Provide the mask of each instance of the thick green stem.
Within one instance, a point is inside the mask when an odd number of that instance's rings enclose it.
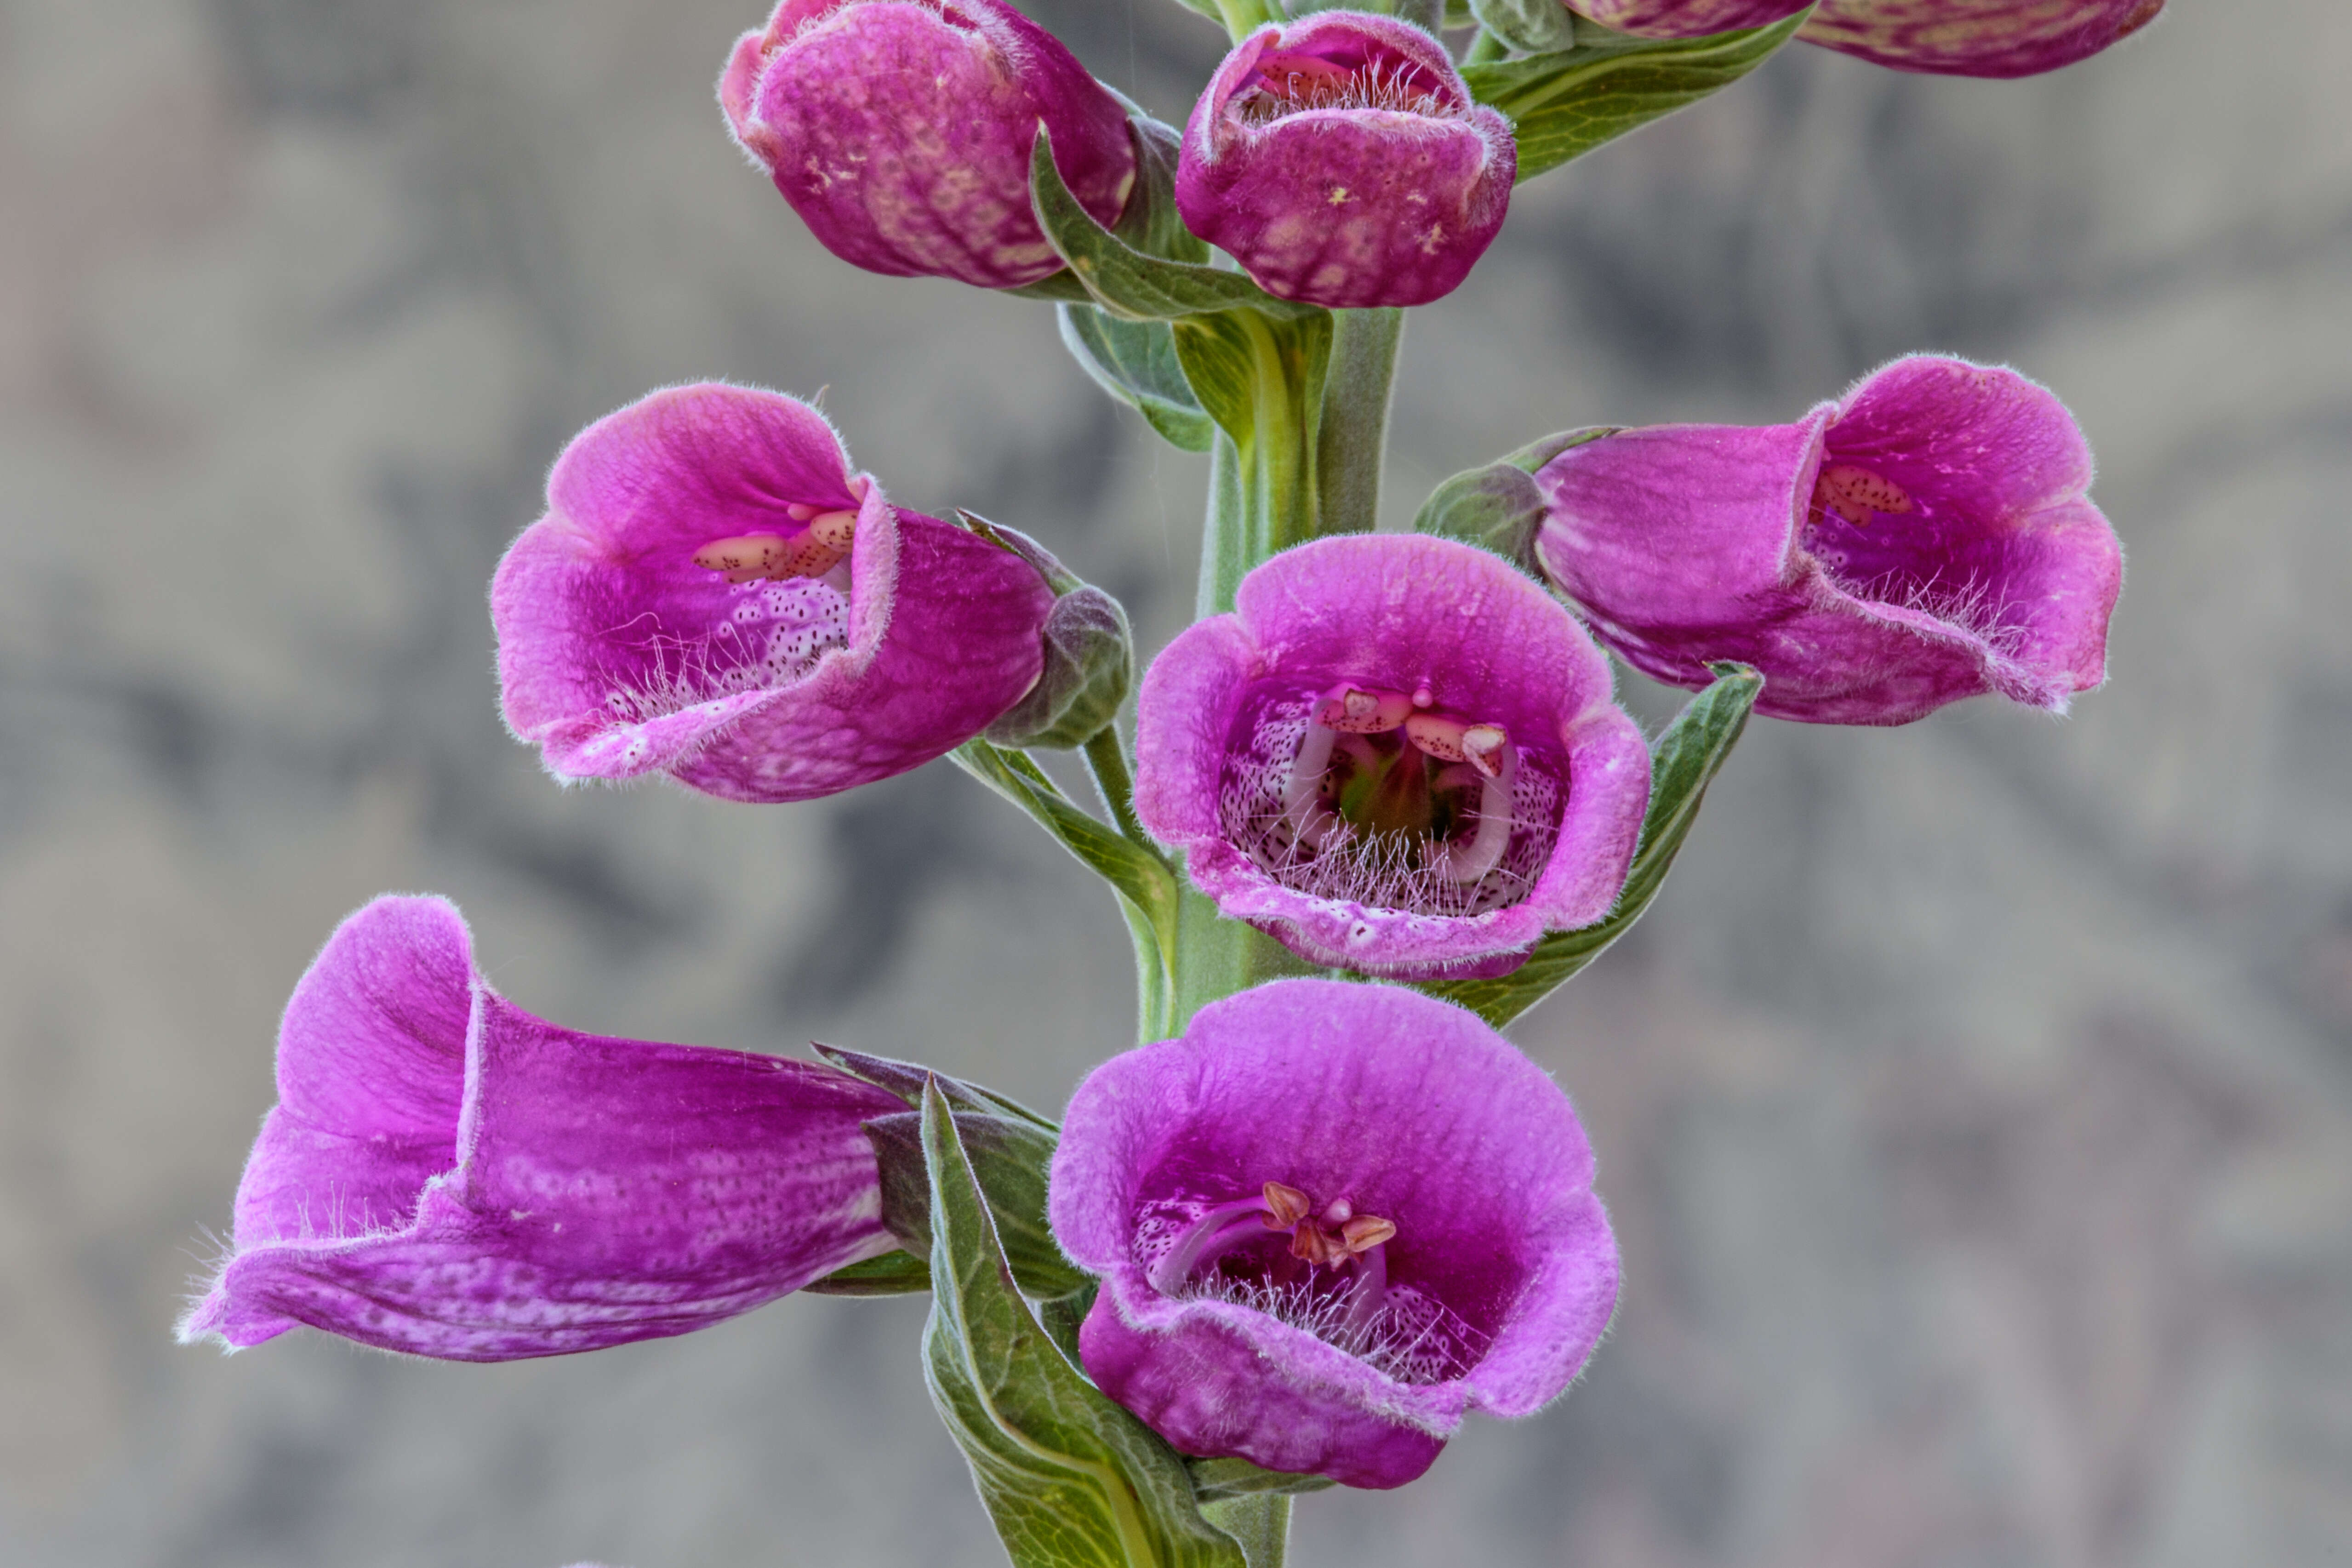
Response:
[[[1236,1539],[1243,1548],[1247,1568],[1282,1568],[1286,1559],[1292,1500],[1287,1494],[1263,1494],[1205,1503],[1201,1510],[1209,1521]]]
[[[1150,845],[1150,841],[1141,828],[1132,807],[1132,781],[1123,743],[1114,722],[1084,745],[1083,755],[1090,776],[1103,805],[1122,834],[1139,844]]]
[[[1336,310],[1330,360],[1325,382],[1318,440],[1318,533],[1371,531],[1376,524],[1393,380],[1403,320],[1401,308]]]
[[[1233,610],[1236,588],[1249,563],[1247,496],[1238,447],[1221,429],[1213,443],[1211,476],[1194,619],[1203,619]]]
[[[1188,885],[1179,893],[1174,986],[1170,1009],[1171,1030],[1181,1031],[1201,1007],[1275,977],[1325,973],[1245,923],[1222,915],[1213,902]]]
[[[1465,53],[1462,63],[1465,65],[1494,62],[1505,59],[1508,55],[1508,47],[1496,34],[1481,29]]]

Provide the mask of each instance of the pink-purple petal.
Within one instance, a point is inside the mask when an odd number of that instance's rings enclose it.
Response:
[[[1244,1457],[1272,1469],[1327,1474],[1351,1486],[1398,1486],[1424,1471],[1468,1409],[1525,1416],[1559,1396],[1589,1356],[1613,1311],[1620,1277],[1615,1247],[1592,1188],[1592,1154],[1568,1099],[1542,1071],[1473,1014],[1404,989],[1319,980],[1283,980],[1202,1009],[1183,1038],[1144,1047],[1097,1068],[1073,1096],[1052,1170],[1048,1218],[1065,1251],[1105,1281],[1081,1335],[1082,1358],[1097,1383],[1188,1454]],[[1395,1222],[1386,1279],[1437,1306],[1465,1332],[1448,1375],[1405,1380],[1305,1327],[1218,1291],[1162,1291],[1150,1281],[1151,1216],[1173,1203],[1250,1197],[1270,1181]]]
[[[1930,355],[1894,362],[1794,424],[1760,427],[1681,425],[1624,431],[1560,454],[1537,476],[1549,508],[1535,547],[1543,570],[1611,650],[1653,677],[1696,689],[1707,682],[1709,660],[1751,663],[1767,677],[1758,712],[1811,722],[1897,725],[1966,697],[1994,692],[2054,712],[2105,679],[2105,635],[2121,585],[2121,550],[2111,526],[2087,497],[2093,463],[2077,424],[2050,392],[2011,371]],[[1889,486],[1901,509],[1854,521],[1817,499],[1825,476],[1842,472]]]
[[[784,395],[716,382],[661,391],[589,426],[566,449],[551,476],[549,512],[522,534],[499,567],[491,593],[506,719],[519,738],[541,747],[549,770],[565,780],[629,779],[659,770],[706,792],[747,802],[808,800],[919,767],[976,735],[1029,690],[1043,666],[1041,631],[1054,595],[1033,566],[956,526],[891,506],[870,476],[852,475],[837,435],[816,411]],[[800,531],[810,510],[856,512],[847,563],[826,576],[731,583],[693,558],[714,540]]]
[[[280,1102],[267,1116],[238,1191],[231,1255],[182,1325],[182,1337],[248,1347],[304,1323],[376,1347],[446,1359],[490,1361],[565,1354],[688,1332],[749,1310],[896,1244],[881,1222],[877,1169],[861,1122],[899,1109],[896,1099],[826,1067],[737,1052],[582,1034],[542,1021],[491,993],[473,967],[468,936],[457,909],[439,898],[385,896],[343,922],[297,988],[282,1024],[278,1062]]]

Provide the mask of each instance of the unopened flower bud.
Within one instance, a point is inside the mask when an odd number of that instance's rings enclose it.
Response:
[[[1136,179],[1136,158],[1124,108],[1052,35],[999,0],[782,0],[766,26],[740,38],[718,85],[732,132],[823,245],[848,262],[887,276],[941,276],[988,287],[1033,283],[1062,266],[1034,218],[1029,192],[1030,152],[1041,120],[1050,133],[1058,172],[1087,213],[1108,226],[1118,218]]]
[[[1821,0],[1797,34],[1800,39],[1895,69],[1986,78],[2012,78],[2039,74],[2080,62],[2143,28],[2160,13],[2165,0]],[[1570,0],[1569,9],[1610,28],[1651,38],[1691,37],[1768,25],[1804,10],[1811,0]]]
[[[1100,589],[1087,584],[1059,597],[1049,611],[1042,632],[1045,663],[1037,682],[1024,697],[986,730],[985,737],[997,745],[1027,748],[1075,748],[1093,738],[1112,722],[1129,688],[1133,665],[1132,638],[1127,617],[1119,601]]]
[[[1264,288],[1281,298],[1341,308],[1419,305],[1442,297],[1459,285],[1502,225],[1517,166],[1509,123],[1496,111],[1476,103],[1438,40],[1393,16],[1330,10],[1251,34],[1227,57],[1199,101],[1186,129],[1176,187],[1180,211],[1191,230],[1231,254]]]

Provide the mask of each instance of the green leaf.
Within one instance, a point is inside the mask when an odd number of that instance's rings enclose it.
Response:
[[[928,1291],[931,1286],[929,1268],[924,1258],[901,1249],[844,1267],[802,1289],[810,1293],[861,1297],[885,1296]]]
[[[1492,978],[1424,983],[1419,989],[1470,1008],[1497,1028],[1518,1016],[1582,969],[1630,928],[1654,900],[1696,817],[1706,789],[1737,743],[1763,684],[1762,676],[1747,665],[1718,662],[1709,666],[1718,678],[1692,699],[1653,745],[1653,787],[1636,854],[1614,911],[1597,925],[1546,936],[1526,964],[1507,976]]]
[[[1322,314],[1321,308],[1276,299],[1243,274],[1199,264],[1163,259],[1144,254],[1095,221],[1068,189],[1053,161],[1048,133],[1041,123],[1034,144],[1031,172],[1033,206],[1047,239],[1096,302],[1112,313],[1134,320],[1170,320],[1247,308],[1282,318]]]
[[[929,1175],[934,1301],[924,1338],[926,1380],[937,1408],[971,1465],[977,1487],[1015,1568],[1244,1568],[1239,1546],[1202,1518],[1182,1458],[1133,1416],[1097,1391],[1041,1326],[1016,1289],[948,1102],[933,1092],[921,1108],[921,1139]]]
[[[1135,322],[1118,318],[1090,304],[1062,303],[1057,308],[1062,341],[1085,370],[1107,392],[1138,411],[1161,436],[1182,450],[1200,452],[1210,448],[1215,427],[1193,394],[1177,356],[1172,332],[1166,321]]]
[[[1560,452],[1614,433],[1617,427],[1590,427],[1549,436],[1483,467],[1464,471],[1446,479],[1433,492],[1415,519],[1412,531],[1454,538],[1486,548],[1539,576],[1532,548],[1536,529],[1546,509],[1544,501],[1532,476]]]
[[[1476,99],[1501,110],[1514,122],[1517,149],[1517,179],[1523,182],[1727,86],[1753,69],[1792,37],[1811,12],[1802,12],[1769,26],[1688,39],[1650,40],[1612,34],[1559,52],[1465,65],[1462,72]]]
[[[954,1112],[957,1131],[977,1180],[985,1191],[1001,1245],[1016,1281],[1025,1294],[1041,1298],[1064,1297],[1088,1285],[1092,1278],[1066,1260],[1048,1228],[1045,1208],[1048,1168],[1056,1138],[1028,1123],[969,1112]],[[929,1177],[918,1113],[910,1111],[875,1118],[863,1124],[880,1165],[884,1224],[911,1250],[929,1250],[933,1239]]]
[[[1575,47],[1575,16],[1559,0],[1470,0],[1468,8],[1473,19],[1517,51],[1531,53],[1557,52]]]
[[[1058,1134],[1059,1124],[1012,1099],[921,1065],[859,1052],[819,1042],[812,1042],[813,1049],[828,1062],[858,1079],[896,1094],[911,1108],[920,1108],[927,1084],[935,1084],[953,1109],[1024,1122],[1048,1134]]]
[[[1301,1494],[1328,1489],[1337,1484],[1326,1476],[1279,1472],[1263,1469],[1239,1457],[1210,1459],[1192,1458],[1185,1461],[1198,1498],[1203,1503],[1252,1496]]]

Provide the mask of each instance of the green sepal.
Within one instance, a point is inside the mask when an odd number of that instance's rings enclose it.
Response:
[[[959,507],[956,515],[969,530],[1021,557],[1037,570],[1055,596],[1040,632],[1043,660],[1040,673],[1027,693],[982,731],[983,738],[1000,747],[1073,749],[1085,746],[1112,724],[1129,692],[1134,663],[1132,636],[1124,607],[1107,591],[1082,581],[1035,539]]]
[[[1091,1277],[1066,1261],[1052,1237],[1045,1217],[1048,1170],[1056,1138],[1028,1123],[970,1112],[952,1112],[971,1169],[987,1197],[1000,1243],[1013,1277],[1024,1294],[1040,1298],[1063,1297],[1087,1285]],[[929,1252],[933,1238],[929,1182],[918,1112],[910,1111],[877,1117],[863,1124],[880,1166],[883,1221],[910,1251]]]
[[[1559,0],[1470,0],[1467,9],[1474,20],[1514,50],[1525,53],[1553,53],[1576,47],[1576,18]]]
[[[1417,515],[1412,531],[1457,538],[1500,554],[1531,573],[1538,572],[1532,545],[1546,506],[1532,476],[1559,453],[1615,433],[1619,427],[1601,426],[1551,434],[1487,465],[1458,473],[1438,485]]]
[[[1048,1134],[1058,1134],[1059,1124],[1008,1097],[921,1065],[852,1051],[819,1042],[812,1042],[812,1049],[831,1064],[856,1078],[898,1096],[912,1109],[920,1109],[927,1085],[935,1085],[954,1110],[1023,1121]]]
[[[1738,80],[1790,39],[1810,14],[1808,10],[1766,26],[1685,39],[1643,39],[1579,26],[1576,47],[1519,58],[1466,64],[1462,70],[1475,99],[1502,111],[1514,123],[1517,152],[1517,178],[1521,183]]]
[[[1178,358],[1171,329],[1166,321],[1129,322],[1089,303],[1061,303],[1057,308],[1062,341],[1095,382],[1114,397],[1138,411],[1160,435],[1181,449],[1196,453],[1209,450],[1216,428],[1193,394]]]
[[[1255,1496],[1300,1494],[1326,1490],[1337,1484],[1328,1477],[1313,1474],[1294,1474],[1265,1469],[1246,1459],[1236,1457],[1209,1459],[1191,1458],[1186,1461],[1197,1498],[1204,1503]]]
[[[971,1466],[978,1490],[1014,1568],[1245,1568],[1240,1546],[1202,1517],[1182,1458],[1137,1419],[1095,1389],[1034,1316],[1008,1269],[993,1221],[946,1098],[933,1092],[925,1096],[920,1117],[933,1227],[930,1263],[935,1294],[923,1341],[926,1382],[937,1408]]]
[[[1033,207],[1046,238],[1095,301],[1112,313],[1132,320],[1173,320],[1247,308],[1283,319],[1323,313],[1320,307],[1281,300],[1266,293],[1242,273],[1148,255],[1095,221],[1068,189],[1053,160],[1048,132],[1041,123],[1034,144],[1031,172]]]
[[[1423,983],[1418,989],[1469,1008],[1498,1028],[1521,1014],[1575,975],[1628,930],[1654,899],[1698,812],[1706,789],[1738,740],[1764,682],[1759,673],[1743,664],[1716,662],[1708,666],[1717,678],[1695,696],[1652,746],[1653,789],[1631,869],[1612,914],[1594,925],[1549,935],[1538,943],[1527,963],[1508,975],[1493,978]]]
[[[922,1292],[930,1290],[930,1276],[926,1258],[900,1249],[849,1265],[801,1288],[808,1293],[857,1297],[877,1297]]]

